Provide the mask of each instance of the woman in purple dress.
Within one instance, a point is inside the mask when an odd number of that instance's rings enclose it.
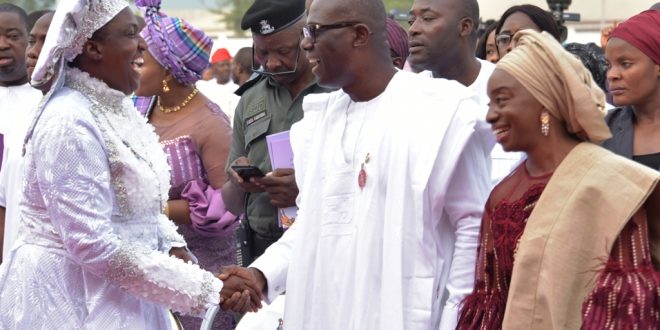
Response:
[[[146,6],[145,16],[146,26],[141,33],[148,46],[141,69],[140,87],[136,92],[136,106],[154,127],[167,156],[171,169],[171,186],[166,214],[178,227],[178,231],[184,236],[191,251],[197,258],[201,267],[218,275],[221,266],[235,264],[234,229],[238,218],[225,209],[221,189],[227,178],[224,170],[232,134],[228,118],[219,107],[195,88],[195,83],[208,65],[209,54],[212,47],[212,40],[202,32],[179,18],[166,16],[158,11],[159,0],[139,1],[138,5]],[[235,322],[231,313],[219,312],[212,329],[233,329]],[[201,318],[179,316],[185,329],[198,329],[201,324]]]

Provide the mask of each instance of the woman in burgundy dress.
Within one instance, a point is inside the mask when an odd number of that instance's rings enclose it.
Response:
[[[612,136],[604,120],[605,95],[593,81],[587,69],[548,34],[525,29],[514,36],[515,48],[500,60],[489,82],[488,91],[491,102],[487,118],[498,141],[506,151],[524,151],[528,158],[506,178],[493,189],[485,206],[478,250],[474,289],[462,302],[458,329],[634,329],[659,329],[660,322],[660,281],[658,243],[660,236],[657,223],[660,218],[660,173],[610,152],[595,144]]]

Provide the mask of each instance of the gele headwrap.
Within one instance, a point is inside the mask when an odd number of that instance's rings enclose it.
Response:
[[[24,140],[22,154],[25,155],[27,142],[31,139],[34,129],[42,114],[49,99],[64,83],[64,68],[65,64],[74,60],[83,51],[83,47],[93,34],[113,19],[116,15],[129,6],[127,0],[60,0],[56,9],[31,79],[31,86],[38,87],[50,83],[50,89],[40,102]]]
[[[32,78],[32,86],[40,86],[54,78],[58,67],[72,60],[81,53],[85,42],[92,37],[93,33],[98,30],[110,21],[121,11],[130,5],[126,0],[61,0],[57,7],[52,20],[40,55],[37,62]]]
[[[205,33],[179,18],[168,16],[160,12],[160,0],[137,0],[136,5],[144,8],[146,26],[141,33],[147,44],[150,53],[158,62],[172,74],[177,81],[185,85],[192,85],[201,78],[201,74],[209,66],[209,55],[214,42]]]
[[[619,24],[609,35],[609,39],[616,38],[622,39],[631,44],[653,60],[655,64],[660,64],[660,10],[646,10],[634,16]]]
[[[407,60],[409,53],[408,37],[407,33],[400,24],[388,17],[386,23],[387,30],[388,40],[390,47],[402,60],[404,62]]]
[[[530,29],[517,32],[514,37],[516,47],[497,62],[496,68],[507,72],[522,84],[543,107],[563,123],[568,131],[583,140],[599,143],[611,137],[610,131],[604,120],[605,112],[605,97],[604,93],[593,80],[591,74],[577,58],[563,48],[559,42],[547,32],[540,33]]]

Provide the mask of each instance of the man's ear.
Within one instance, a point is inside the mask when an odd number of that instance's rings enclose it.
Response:
[[[467,37],[471,34],[472,34],[475,29],[476,28],[475,23],[472,19],[468,17],[463,17],[459,22],[459,32],[462,37]]]
[[[363,24],[357,24],[355,27],[355,39],[353,43],[354,48],[355,47],[359,47],[368,44],[369,39],[371,34],[372,34],[367,25]]]
[[[397,56],[397,57],[392,58],[392,61],[394,66],[399,69],[403,69],[404,63],[402,58]]]
[[[102,53],[103,49],[103,44],[102,46],[99,42],[92,40],[87,40],[83,46],[83,53],[88,57],[94,60],[95,61],[100,61],[103,57]]]

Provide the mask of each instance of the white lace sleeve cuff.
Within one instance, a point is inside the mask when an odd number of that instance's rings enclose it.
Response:
[[[158,222],[159,238],[159,250],[167,253],[171,248],[176,247],[182,247],[186,246],[185,240],[177,231],[177,227],[173,222],[163,215],[161,215]]]
[[[198,316],[202,316],[209,307],[219,304],[220,294],[223,283],[209,272],[203,270],[196,265],[187,264],[180,260],[162,253],[156,252],[138,244],[124,243],[108,262],[107,275],[110,280],[124,290],[148,300],[164,305],[177,312]]]

